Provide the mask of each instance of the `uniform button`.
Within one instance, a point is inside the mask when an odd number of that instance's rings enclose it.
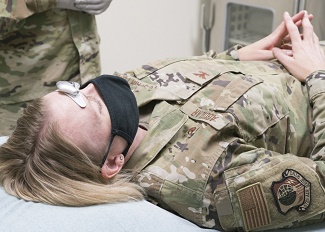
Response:
[[[195,127],[190,128],[187,132],[188,136],[188,137],[192,137],[196,131],[198,129]]]

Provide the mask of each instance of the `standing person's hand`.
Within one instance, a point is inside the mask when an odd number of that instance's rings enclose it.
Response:
[[[288,34],[285,22],[282,22],[271,34],[264,38],[254,43],[242,48],[238,50],[238,55],[240,60],[244,61],[245,60],[270,60],[274,58],[272,50],[275,47],[282,48],[287,54],[291,55],[291,50],[286,50],[287,46],[282,46],[284,41],[287,42],[288,38],[287,39]],[[292,17],[293,24],[295,22],[297,27],[301,26],[304,15],[304,11],[301,11]],[[313,15],[308,16],[311,20],[313,17]]]
[[[63,9],[76,10],[81,11],[80,9],[76,8],[74,4],[75,4],[75,1],[73,0],[56,0],[57,4],[57,6],[55,7]]]
[[[295,25],[290,16],[286,11],[284,14],[284,19],[291,41],[292,45],[292,56],[290,56],[278,48],[273,48],[272,50],[276,58],[286,67],[289,72],[299,80],[303,82],[305,81],[307,76],[313,72],[319,70],[325,70],[325,58],[323,49],[319,46],[319,40],[313,30],[313,27],[308,17],[307,13],[306,11],[302,20],[303,37],[301,37],[300,33],[297,26]]]
[[[99,14],[103,12],[108,8],[112,1],[113,0],[75,0],[75,7],[90,14],[94,14],[95,15]]]

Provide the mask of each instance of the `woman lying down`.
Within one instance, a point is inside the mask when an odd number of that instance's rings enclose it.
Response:
[[[124,74],[102,75],[80,86],[76,83],[58,82],[58,90],[36,100],[26,108],[15,129],[7,141],[0,149],[0,180],[5,190],[10,194],[26,200],[58,205],[78,206],[139,200],[145,198],[157,203],[161,207],[181,216],[203,227],[227,231],[246,230],[262,230],[298,226],[320,221],[324,218],[325,204],[324,182],[325,166],[324,160],[325,126],[325,60],[323,51],[306,12],[301,12],[291,18],[288,13],[284,13],[284,21],[267,37],[246,47],[237,46],[217,55],[211,52],[204,56],[162,60],[148,64]],[[303,35],[299,33],[298,27],[302,27]]]

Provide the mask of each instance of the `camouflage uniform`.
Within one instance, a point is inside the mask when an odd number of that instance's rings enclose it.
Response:
[[[201,57],[167,59],[146,65],[124,74],[118,74],[127,80],[136,96],[141,116],[140,125],[148,130],[146,137],[126,164],[125,169],[134,169],[137,173],[135,179],[146,191],[150,199],[160,206],[177,214],[203,227],[232,231],[236,230],[257,231],[276,228],[297,226],[322,220],[325,209],[324,176],[325,172],[324,153],[325,134],[324,133],[325,71],[314,72],[307,80],[307,84],[303,85],[293,77],[276,61],[265,62],[259,61],[244,62],[235,60],[237,52],[235,48],[216,56],[213,52]]]
[[[100,74],[99,51],[99,40],[94,16],[83,12],[55,9],[56,2],[52,0],[7,0],[0,2],[0,121],[0,135],[8,135],[15,125],[17,119],[26,103],[55,89],[55,83],[59,80],[71,80],[79,82],[84,82]]]

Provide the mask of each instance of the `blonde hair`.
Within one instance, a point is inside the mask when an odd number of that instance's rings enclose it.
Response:
[[[35,99],[24,111],[22,117],[18,119],[16,128],[9,138],[7,142],[0,147],[0,182],[8,193],[28,201],[43,202],[56,205],[81,206],[105,203],[125,202],[131,200],[138,200],[143,199],[144,192],[142,188],[136,184],[131,182],[130,174],[119,174],[111,180],[104,179],[100,173],[100,160],[96,160],[95,155],[90,154],[86,154],[77,146],[62,136],[54,123],[50,123],[45,116],[44,107],[41,99]]]

